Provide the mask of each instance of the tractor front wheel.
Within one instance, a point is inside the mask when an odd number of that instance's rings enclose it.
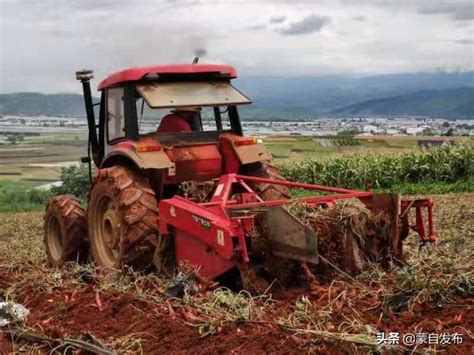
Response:
[[[118,269],[126,265],[131,266],[138,270],[145,270],[152,266],[154,250],[159,236],[158,227],[158,210],[154,192],[151,189],[147,178],[139,172],[123,166],[115,166],[99,170],[96,174],[89,201],[88,216],[91,252],[94,260],[99,266]]]
[[[76,197],[68,195],[60,195],[50,199],[46,207],[44,219],[44,239],[49,265],[58,267],[69,261],[84,261],[87,257],[87,250],[85,242],[87,238],[87,225],[86,214],[79,201]]]

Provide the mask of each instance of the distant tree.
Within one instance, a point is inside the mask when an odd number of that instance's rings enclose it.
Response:
[[[422,131],[421,135],[429,136],[433,136],[434,135],[432,129],[430,128],[426,128]]]
[[[442,127],[446,128],[450,127],[450,123],[448,121],[444,121]]]
[[[61,169],[61,173],[60,180],[62,181],[62,185],[57,187],[52,187],[52,193],[57,195],[62,194],[71,194],[77,197],[82,199],[86,199],[86,195],[89,189],[90,185],[88,169],[85,164],[82,164],[78,166],[72,166]]]
[[[15,145],[17,144],[17,136],[15,135],[8,135],[6,139],[7,139],[7,140],[10,144]]]
[[[351,137],[352,137],[361,133],[359,130],[355,129],[347,129],[342,131],[341,131],[337,133],[338,136]]]
[[[24,142],[25,139],[25,135],[23,134],[19,134],[17,137],[19,142]]]

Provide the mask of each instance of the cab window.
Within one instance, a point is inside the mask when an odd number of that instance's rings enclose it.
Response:
[[[218,106],[214,107],[201,107],[200,111],[197,113],[194,121],[189,122],[193,132],[225,131],[231,129],[230,119],[229,118],[228,107],[224,106]],[[159,133],[157,130],[163,118],[172,113],[172,109],[168,108],[160,109],[154,109],[149,107],[142,97],[136,100],[136,110],[138,118],[139,134],[142,135],[153,133]]]
[[[125,130],[124,107],[124,90],[122,87],[120,87],[107,89],[107,98],[106,102],[107,116],[107,133],[108,141],[111,141],[125,137]]]

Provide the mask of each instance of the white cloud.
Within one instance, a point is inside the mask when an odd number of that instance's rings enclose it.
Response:
[[[73,75],[76,69],[93,68],[98,79],[113,71],[132,66],[174,62],[190,63],[196,54],[203,57],[200,62],[223,62],[235,65],[241,74],[299,75],[348,74],[363,75],[398,72],[430,71],[438,68],[472,70],[474,66],[472,35],[474,25],[468,18],[469,11],[459,12],[471,1],[432,1],[424,0],[402,1],[353,0],[289,1],[159,0],[44,0],[40,2],[29,0],[0,0],[0,90],[4,92],[29,90],[47,92],[80,91]]]
[[[301,35],[313,33],[318,32],[325,26],[330,22],[330,17],[312,14],[301,19],[301,20],[290,23],[287,27],[284,27],[277,30],[280,33],[284,35]]]
[[[277,16],[273,16],[269,19],[269,23],[272,24],[277,24],[282,23],[286,20],[286,16],[281,16],[275,15]]]
[[[474,2],[470,1],[466,2],[464,1],[442,2],[444,1],[436,2],[436,1],[421,5],[417,11],[421,14],[426,14],[430,15],[439,14],[446,14],[450,15],[453,19],[458,20],[474,20]]]

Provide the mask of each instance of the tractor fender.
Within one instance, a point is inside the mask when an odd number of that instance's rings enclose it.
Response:
[[[175,175],[175,165],[164,152],[160,151],[154,152],[144,152],[138,153],[132,150],[122,150],[116,149],[106,155],[101,164],[100,168],[108,167],[120,164],[124,164],[128,166],[134,166],[140,169],[167,169],[170,176]]]
[[[257,162],[270,161],[272,157],[268,150],[254,138],[250,137],[244,137],[231,134],[224,134],[220,136],[220,140],[223,153],[225,156],[225,161],[237,160],[240,165],[243,165]],[[226,171],[231,172],[236,168],[234,167],[229,167]]]

